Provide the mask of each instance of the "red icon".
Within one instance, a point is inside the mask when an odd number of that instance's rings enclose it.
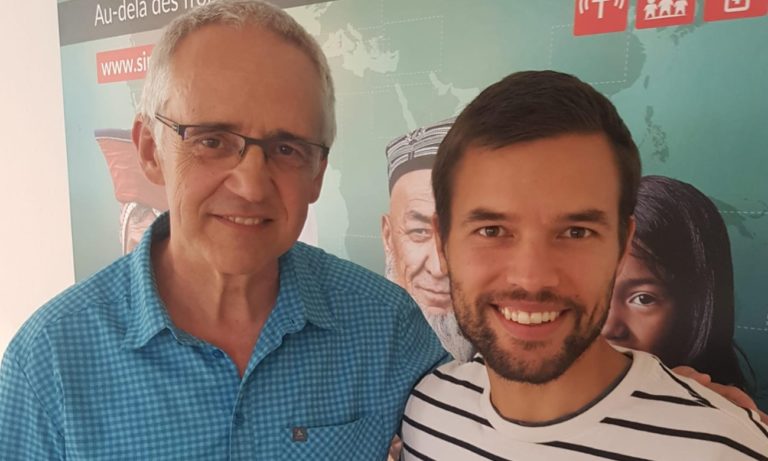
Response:
[[[694,21],[694,16],[695,0],[638,0],[636,8],[636,28],[640,29],[671,26],[689,24]]]
[[[587,35],[614,32],[620,32],[626,30],[627,26],[628,6],[629,0],[576,0],[574,26],[574,36]]]
[[[753,17],[763,16],[768,14],[768,0],[704,0],[704,10],[703,19],[706,21],[714,21]]]

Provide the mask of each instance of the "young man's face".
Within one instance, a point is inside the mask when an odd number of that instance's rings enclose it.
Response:
[[[618,205],[620,191],[617,166],[608,140],[601,134],[570,134],[516,144],[497,149],[469,147],[455,170],[449,235],[441,244],[441,261],[449,271],[454,308],[463,332],[484,356],[490,368],[504,378],[520,382],[543,383],[559,377],[598,337],[608,310],[615,271],[620,258]]]

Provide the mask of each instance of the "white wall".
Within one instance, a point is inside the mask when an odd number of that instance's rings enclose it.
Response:
[[[57,3],[52,0],[4,1],[0,15],[0,208],[3,217],[0,229],[0,355],[24,320],[41,304],[74,281],[67,175],[60,59],[58,33]]]

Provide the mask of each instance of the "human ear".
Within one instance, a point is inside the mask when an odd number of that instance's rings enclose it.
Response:
[[[132,129],[132,140],[138,154],[139,163],[145,175],[150,182],[159,185],[165,185],[165,181],[163,173],[162,164],[157,146],[151,126],[142,115],[137,115],[134,121]]]

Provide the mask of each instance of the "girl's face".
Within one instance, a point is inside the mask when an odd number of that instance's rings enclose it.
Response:
[[[675,355],[671,347],[674,339],[669,337],[676,319],[676,306],[665,284],[653,274],[644,261],[630,253],[626,257],[618,269],[608,317],[601,333],[614,345],[649,352],[663,359]]]

